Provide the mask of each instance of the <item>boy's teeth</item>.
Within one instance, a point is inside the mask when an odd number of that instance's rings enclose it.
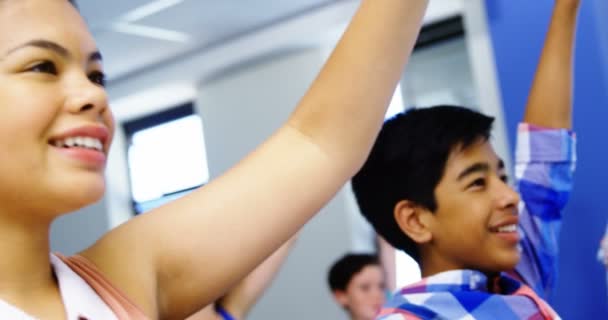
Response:
[[[500,227],[496,230],[499,232],[513,232],[517,231],[517,225],[513,224],[514,225],[509,225]]]

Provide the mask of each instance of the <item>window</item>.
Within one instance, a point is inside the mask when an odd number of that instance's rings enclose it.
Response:
[[[136,214],[143,213],[184,195],[208,182],[209,176],[203,130],[203,125],[200,116],[196,115],[192,103],[188,103],[169,110],[125,123],[124,127],[128,142],[127,153],[130,183],[133,207]]]

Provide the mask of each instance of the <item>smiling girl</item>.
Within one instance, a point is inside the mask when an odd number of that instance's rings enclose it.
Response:
[[[324,205],[361,166],[381,125],[386,108],[415,42],[428,0],[363,0],[346,33],[323,69],[286,123],[262,145],[225,174],[209,184],[185,197],[132,220],[109,232],[93,245],[71,258],[49,253],[49,226],[55,218],[98,201],[103,196],[105,187],[104,169],[114,130],[114,124],[105,89],[101,55],[85,23],[72,3],[66,0],[0,0],[0,178],[0,252],[0,313],[2,318],[87,319],[183,319],[216,299],[247,274],[286,241]]]

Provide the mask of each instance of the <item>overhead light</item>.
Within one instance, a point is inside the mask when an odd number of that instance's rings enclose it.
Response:
[[[190,37],[188,34],[171,30],[134,24],[128,23],[124,23],[120,22],[112,25],[112,29],[119,32],[145,37],[175,42],[185,43],[189,41]]]
[[[141,6],[130,11],[120,18],[121,21],[128,22],[134,22],[140,20],[157,13],[162,11],[168,8],[177,5],[185,0],[157,0]]]

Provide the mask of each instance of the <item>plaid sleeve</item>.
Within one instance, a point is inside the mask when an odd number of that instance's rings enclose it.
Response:
[[[522,201],[519,205],[521,260],[515,269],[516,275],[535,291],[541,297],[547,299],[555,284],[557,273],[558,241],[562,217],[561,213],[567,202],[572,186],[572,182],[576,161],[575,149],[576,143],[576,138],[573,132],[563,129],[548,129],[520,123],[517,138],[515,175],[517,185]]]

